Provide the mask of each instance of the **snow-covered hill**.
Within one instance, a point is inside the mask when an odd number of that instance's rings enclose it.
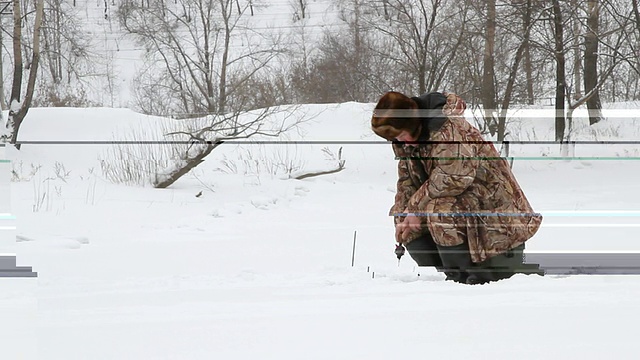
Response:
[[[472,287],[444,282],[444,276],[429,268],[417,268],[409,257],[395,260],[392,220],[386,215],[394,196],[396,164],[389,145],[377,141],[367,127],[372,104],[347,103],[331,105],[310,105],[297,109],[310,119],[286,139],[350,141],[346,144],[222,145],[190,174],[166,190],[112,184],[103,177],[99,159],[105,159],[110,145],[24,145],[20,152],[7,149],[15,173],[11,188],[12,213],[17,216],[17,241],[1,251],[17,253],[19,265],[28,265],[38,272],[38,279],[0,279],[1,359],[383,359],[404,357],[503,359],[561,358],[565,359],[636,358],[634,322],[640,318],[640,279],[636,276],[518,276],[498,283]],[[637,214],[639,161],[624,159],[556,160],[560,150],[550,145],[529,145],[515,148],[513,155],[534,157],[514,160],[514,172],[535,209],[546,215],[542,228],[528,244],[528,250],[562,250],[575,251],[640,250],[634,235],[639,225]],[[21,140],[115,140],[135,129],[154,135],[154,123],[162,121],[125,110],[105,109],[32,109],[21,131]],[[611,117],[607,122],[575,134],[575,140],[638,139],[638,118]],[[334,164],[323,147],[336,154],[341,145],[346,168],[339,173],[297,181],[263,164],[286,162],[301,170],[331,168]],[[521,140],[552,140],[553,118],[523,116],[517,134]],[[576,146],[576,156],[637,156],[638,145]],[[355,267],[351,266],[354,232],[356,237]],[[600,217],[572,215],[601,213]]]

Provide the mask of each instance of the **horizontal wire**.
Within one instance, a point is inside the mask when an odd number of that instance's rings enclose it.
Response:
[[[534,216],[555,217],[640,217],[640,211],[632,210],[614,210],[606,211],[588,210],[582,211],[578,210],[574,211],[569,210],[567,211],[552,211],[530,212],[465,212],[429,213],[425,212],[403,213],[394,213],[393,216],[405,217],[408,216],[442,216],[463,217],[486,216],[497,217],[495,216],[518,217]]]
[[[540,160],[602,160],[606,161],[629,160],[640,160],[640,157],[636,157],[626,156],[622,157],[610,156],[575,156],[571,157],[567,156],[521,156],[517,157],[396,157],[396,160],[438,160],[442,161],[457,160],[485,160],[489,161],[498,160],[533,160],[531,161]]]
[[[354,145],[389,145],[393,142],[386,141],[346,140],[218,140],[204,141],[194,140],[175,141],[169,140],[22,140],[16,141],[16,144],[23,145],[83,145],[94,144],[101,145],[124,144],[134,145],[155,144],[192,144],[197,143],[208,144],[215,143],[219,141],[228,144],[250,145],[253,144],[257,145],[261,144],[288,145],[302,144],[315,145],[337,144]],[[527,145],[617,145],[640,145],[640,140],[600,141],[561,141],[541,140],[539,141],[422,141],[412,142],[412,144],[476,144]],[[395,160],[406,159],[428,159],[428,157],[402,157]],[[538,158],[547,159],[553,159],[554,157],[546,156],[541,156]],[[583,158],[581,157],[555,157],[563,159],[568,158]],[[6,146],[8,144],[2,143],[0,147]]]

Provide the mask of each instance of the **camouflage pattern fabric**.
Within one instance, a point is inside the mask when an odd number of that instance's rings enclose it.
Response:
[[[460,116],[464,111],[465,103],[456,94],[447,94],[447,105],[442,109],[447,119],[438,131],[431,131],[428,144],[413,145],[394,143],[393,149],[398,161],[398,179],[395,203],[390,212],[397,224],[408,213],[421,216],[422,229],[411,233],[407,239],[397,239],[403,242],[409,242],[427,232],[431,233],[436,243],[442,246],[453,246],[468,242],[473,262],[480,262],[518,246],[533,236],[539,230],[543,216],[534,212],[513,174],[506,159],[501,158],[493,143],[484,141],[480,132]]]

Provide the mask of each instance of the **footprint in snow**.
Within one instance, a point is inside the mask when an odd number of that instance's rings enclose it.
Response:
[[[59,247],[69,249],[79,249],[82,245],[86,245],[89,244],[89,239],[86,237],[57,237],[55,241],[57,243],[57,247]]]
[[[255,207],[262,210],[268,210],[271,206],[276,204],[278,200],[277,198],[258,198],[251,200],[251,204]]]
[[[16,235],[16,242],[31,242],[36,241],[36,239],[21,235]]]
[[[71,249],[79,249],[82,245],[86,245],[90,243],[89,237],[80,236],[76,237],[60,236],[49,236],[41,238],[30,237],[22,235],[16,235],[16,242],[41,242],[47,246],[56,248]]]
[[[211,216],[215,218],[219,218],[223,217],[223,216],[220,211],[221,210],[215,209],[208,214]]]

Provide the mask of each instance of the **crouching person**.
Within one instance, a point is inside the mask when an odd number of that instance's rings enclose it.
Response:
[[[397,191],[390,215],[394,217],[397,242],[404,245],[413,259],[421,266],[434,266],[447,275],[447,279],[466,284],[479,284],[507,278],[518,272],[532,272],[531,268],[523,264],[524,243],[538,231],[543,217],[534,212],[518,183],[506,159],[500,157],[493,143],[484,141],[479,130],[466,121],[462,115],[467,105],[458,95],[434,92],[417,97],[410,97],[397,92],[388,92],[381,97],[377,104],[371,121],[372,129],[377,135],[390,141],[398,163]],[[533,272],[539,273],[536,266]]]

